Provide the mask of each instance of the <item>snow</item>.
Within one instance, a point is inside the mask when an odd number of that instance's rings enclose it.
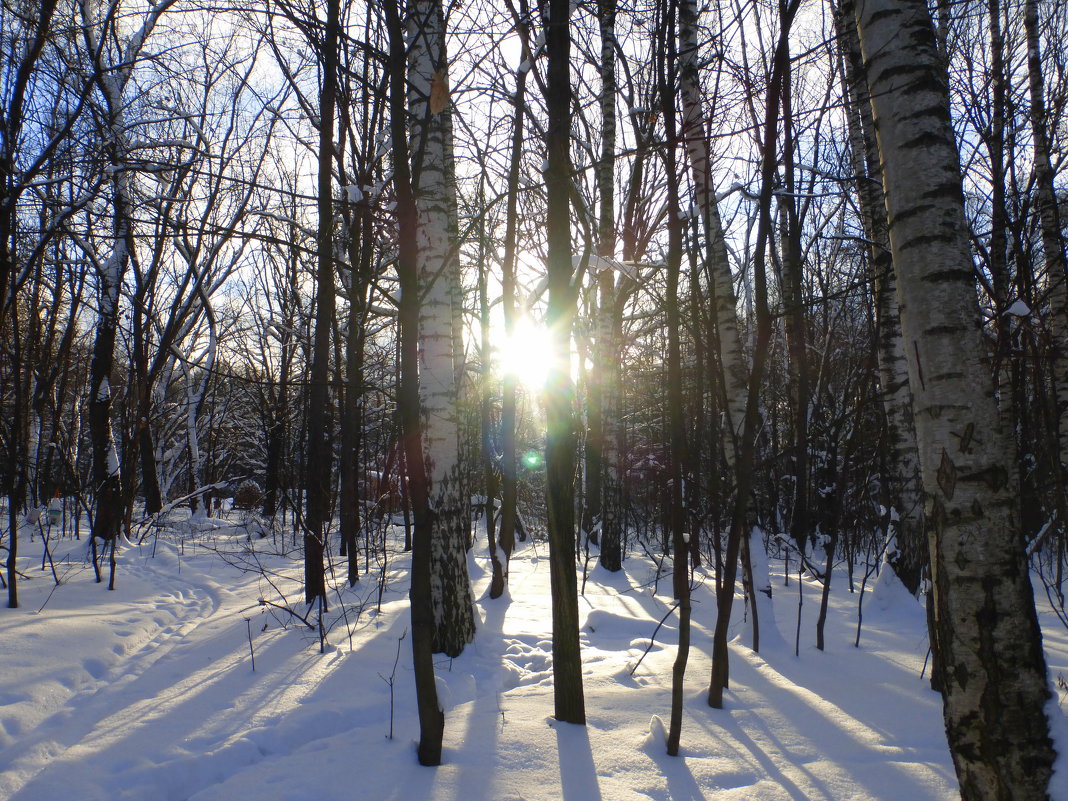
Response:
[[[580,604],[587,727],[553,720],[548,552],[544,543],[523,543],[511,562],[510,583],[502,599],[488,600],[489,560],[481,546],[470,562],[480,625],[476,639],[459,659],[438,658],[436,668],[446,723],[443,765],[435,769],[417,766],[414,745],[418,737],[407,605],[407,556],[394,547],[386,573],[365,575],[356,588],[332,591],[325,653],[320,653],[318,635],[278,607],[303,613],[297,554],[279,555],[284,540],[260,539],[236,511],[223,519],[173,520],[157,537],[120,551],[116,591],[94,583],[85,558],[88,540],[51,539],[62,583],[57,589],[41,566],[41,540],[23,529],[21,609],[0,611],[0,797],[11,801],[183,799],[190,801],[350,801],[355,798],[487,801],[662,801],[713,797],[720,801],[946,801],[959,797],[941,723],[941,700],[919,676],[926,650],[923,608],[906,594],[865,606],[863,646],[853,649],[857,601],[842,575],[833,582],[825,653],[813,648],[817,603],[804,604],[800,659],[792,654],[797,589],[783,587],[782,562],[768,564],[778,619],[789,622],[790,646],[753,653],[740,641],[748,626],[740,597],[731,648],[731,684],[723,711],[706,706],[715,581],[698,570],[680,758],[663,750],[678,622],[670,610],[671,579],[646,558],[631,557],[620,574],[592,568]],[[1068,668],[1068,633],[1044,614],[1052,678]],[[1049,711],[1061,736],[1066,725],[1055,702]],[[380,577],[385,581],[381,608],[376,607]]]
[[[1023,301],[1018,299],[1007,309],[1005,310],[1004,314],[1021,317],[1025,317],[1030,316],[1031,312],[1029,307]]]
[[[109,437],[107,453],[107,468],[109,476],[118,476],[120,468],[118,456],[115,442],[113,438]]]

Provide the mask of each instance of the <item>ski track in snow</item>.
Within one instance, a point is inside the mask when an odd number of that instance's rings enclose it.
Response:
[[[319,654],[316,634],[258,605],[257,598],[275,591],[254,575],[237,571],[207,550],[180,559],[174,547],[161,546],[155,558],[135,548],[121,555],[117,591],[109,594],[84,571],[61,586],[40,615],[33,613],[51,587],[45,578],[24,585],[25,608],[0,615],[0,642],[13,644],[0,673],[0,801],[371,801],[698,801],[948,801],[958,796],[941,723],[941,700],[918,675],[926,648],[922,609],[910,600],[868,592],[861,649],[854,648],[856,596],[836,576],[824,654],[811,647],[819,597],[806,585],[800,659],[763,617],[765,647],[756,655],[743,642],[749,630],[740,598],[731,651],[731,683],[724,710],[709,710],[705,701],[714,606],[709,578],[695,593],[693,643],[687,672],[681,758],[663,752],[677,631],[675,614],[649,639],[670,606],[670,578],[637,557],[619,574],[592,569],[580,605],[587,727],[559,723],[552,718],[552,653],[547,554],[528,545],[515,555],[505,597],[486,599],[487,559],[470,559],[480,621],[478,636],[461,657],[436,661],[440,701],[446,715],[444,763],[434,770],[416,766],[413,747],[418,734],[408,628],[406,556],[393,553],[379,613],[374,574],[346,593],[350,618],[340,622],[335,608],[327,653]],[[787,589],[774,574],[778,632],[794,632],[797,579]],[[297,610],[300,586],[296,563],[264,556],[264,564],[292,576],[272,578]],[[1068,637],[1057,634],[1051,667],[1067,665]],[[254,639],[256,672],[249,657],[249,625]]]
[[[82,770],[99,770],[116,776],[133,767],[131,742],[148,743],[175,705],[204,677],[195,650],[192,634],[218,611],[221,604],[220,593],[210,584],[186,580],[158,567],[132,549],[120,559],[117,581],[121,598],[127,583],[150,586],[152,596],[127,603],[113,602],[102,585],[95,585],[104,597],[88,600],[86,608],[53,613],[50,603],[40,614],[66,623],[70,615],[100,614],[115,641],[104,657],[81,658],[80,667],[89,678],[67,699],[52,695],[58,707],[44,718],[27,738],[17,738],[4,749],[10,767],[0,775],[0,792],[10,793],[27,784],[14,798],[59,798],[53,774],[62,774],[59,783],[62,787]],[[92,609],[94,600],[102,604],[99,610]]]

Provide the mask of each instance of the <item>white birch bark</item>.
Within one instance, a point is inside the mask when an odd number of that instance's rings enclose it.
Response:
[[[408,11],[410,145],[418,220],[419,279],[422,298],[420,317],[420,402],[424,425],[424,449],[432,524],[431,563],[431,596],[435,621],[433,651],[457,656],[474,635],[473,601],[468,577],[465,543],[469,522],[460,473],[457,379],[453,306],[458,296],[458,257],[450,222],[455,219],[456,189],[452,169],[452,125],[445,40],[445,23],[440,0],[413,0]]]
[[[698,70],[698,9],[696,0],[679,0],[679,81],[683,112],[682,132],[695,186],[695,197],[705,234],[708,260],[712,278],[713,304],[725,383],[725,410],[729,434],[726,444],[726,455],[730,466],[734,463],[737,439],[744,421],[748,383],[748,376],[738,332],[737,302],[721,220],[716,199],[708,141],[705,130],[705,115]]]
[[[964,212],[959,160],[950,123],[947,74],[937,50],[934,27],[924,0],[857,0],[856,13],[878,139],[890,235],[913,398],[914,415],[925,493],[934,585],[935,617],[947,736],[964,800],[1046,799],[1054,756],[1044,711],[1048,695],[1045,665],[1026,558],[1015,525],[1016,484],[1010,438],[1003,432],[991,374],[983,363],[979,309]]]
[[[886,218],[875,132],[871,114],[870,96],[863,68],[852,0],[846,0],[839,8],[836,21],[849,105],[847,120],[851,155],[857,186],[865,235],[869,241],[869,272],[874,288],[877,324],[877,356],[883,405],[892,460],[888,536],[886,560],[912,594],[919,592],[922,570],[928,562],[924,530],[922,488],[906,356],[901,330],[900,313]]]

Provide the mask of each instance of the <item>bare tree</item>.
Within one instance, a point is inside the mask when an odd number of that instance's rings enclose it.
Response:
[[[553,627],[553,661],[555,716],[559,721],[584,724],[586,720],[582,682],[575,559],[574,478],[575,447],[569,360],[571,329],[576,300],[572,283],[572,268],[569,199],[571,191],[569,144],[571,112],[569,0],[550,0],[546,8],[545,29],[548,62],[546,88],[547,124],[545,138],[547,157],[546,179],[549,304],[546,318],[552,340],[552,363],[546,383],[547,429],[546,456],[547,482],[547,509],[549,534]]]
[[[105,172],[109,176],[111,212],[111,240],[108,254],[86,252],[96,268],[98,283],[98,319],[89,386],[89,417],[93,454],[93,493],[95,501],[92,536],[94,544],[99,539],[110,546],[111,562],[109,589],[114,589],[115,547],[122,516],[120,464],[111,421],[112,397],[111,383],[120,310],[121,289],[134,249],[134,194],[135,172],[131,160],[131,139],[136,121],[128,118],[129,91],[134,67],[142,60],[147,42],[158,22],[175,0],[162,0],[149,6],[140,17],[140,27],[128,28],[120,22],[120,1],[116,0],[96,12],[84,0],[80,5],[85,49],[93,69],[98,98],[94,106],[100,120]]]

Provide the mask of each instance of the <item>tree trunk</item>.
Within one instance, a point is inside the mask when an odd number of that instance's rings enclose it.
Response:
[[[349,255],[350,271],[349,296],[348,335],[346,346],[347,389],[341,429],[341,489],[339,527],[347,558],[347,579],[351,587],[359,581],[358,538],[362,523],[361,504],[368,499],[361,497],[361,487],[365,473],[363,465],[363,414],[364,370],[368,293],[372,278],[372,260],[374,256],[374,223],[372,209],[369,203],[363,201],[353,212],[353,223],[350,230]]]
[[[605,436],[603,409],[605,365],[618,356],[607,351],[611,343],[611,319],[615,303],[615,277],[608,260],[614,259],[616,246],[615,225],[616,96],[618,91],[616,79],[616,0],[598,0],[597,13],[601,45],[601,59],[598,66],[601,83],[598,99],[601,118],[601,152],[595,171],[598,205],[596,254],[599,258],[593,293],[596,298],[594,309],[594,367],[589,373],[586,402],[587,424],[585,451],[585,505],[579,529],[598,542],[602,512]]]
[[[1046,278],[1050,291],[1052,311],[1051,322],[1054,344],[1051,355],[1054,388],[1056,395],[1056,421],[1059,450],[1059,470],[1057,492],[1061,528],[1067,527],[1068,496],[1068,263],[1062,231],[1062,218],[1055,188],[1047,119],[1038,26],[1038,0],[1026,0],[1024,10],[1030,101],[1030,118],[1034,151],[1034,173],[1036,202],[1038,209]]]
[[[319,112],[319,137],[317,201],[318,215],[316,287],[316,311],[309,392],[306,476],[307,483],[306,514],[304,529],[304,569],[305,603],[326,602],[326,589],[324,559],[326,537],[330,515],[330,494],[332,478],[331,417],[329,410],[329,374],[332,330],[335,314],[333,231],[333,185],[332,174],[337,76],[337,44],[339,36],[339,0],[328,0],[324,38],[321,54],[323,72]]]
[[[393,141],[394,183],[398,199],[398,257],[397,270],[401,293],[398,311],[400,330],[400,380],[398,402],[408,489],[414,520],[410,598],[414,676],[420,729],[420,739],[417,752],[420,764],[430,766],[440,765],[444,725],[444,715],[438,701],[433,661],[434,613],[431,595],[431,553],[433,532],[422,442],[423,438],[419,394],[419,351],[420,300],[417,245],[418,215],[412,190],[406,127],[405,78],[405,39],[396,0],[383,0],[389,41],[390,130]]]
[[[913,399],[918,446],[925,491],[935,594],[935,622],[943,683],[944,717],[951,751],[964,800],[1045,799],[1054,755],[1043,708],[1048,698],[1046,671],[1026,558],[1014,524],[1016,485],[1009,439],[1002,430],[991,377],[982,362],[979,313],[965,220],[959,162],[949,115],[948,80],[927,6],[922,0],[857,0],[857,22],[872,98]]]
[[[518,223],[518,196],[524,129],[526,79],[530,68],[530,60],[524,60],[517,72],[506,206],[506,227],[502,271],[502,299],[505,333],[509,339],[515,335],[516,319],[516,246]],[[516,395],[516,378],[513,371],[505,371],[502,388],[501,431],[501,497],[500,542],[503,561],[502,565],[504,581],[508,579],[508,564],[515,547],[518,497],[517,486],[516,420],[517,416]],[[526,57],[527,28],[520,22],[517,26]]]
[[[891,508],[886,559],[897,576],[914,596],[919,591],[922,572],[929,562],[923,517],[922,492],[910,387],[887,224],[878,151],[867,82],[855,22],[853,0],[843,0],[835,17],[849,99],[848,124],[852,159],[865,235],[869,241],[868,272],[874,288],[877,326],[876,346],[883,406],[892,461],[887,492]]]
[[[778,198],[781,226],[781,284],[784,324],[789,362],[789,391],[793,415],[793,448],[792,469],[794,481],[791,526],[791,536],[800,551],[804,553],[813,532],[812,518],[820,513],[812,508],[812,481],[809,451],[810,378],[804,298],[804,285],[801,246],[801,226],[795,194],[794,163],[795,140],[792,111],[792,66],[786,68],[783,78],[783,170],[786,194]]]
[[[115,244],[112,254],[99,272],[98,318],[90,370],[89,418],[92,453],[92,483],[96,509],[93,519],[92,536],[109,543],[117,537],[121,520],[122,503],[118,456],[111,425],[111,381],[119,311],[119,297],[122,278],[128,264],[129,229],[128,214],[130,208],[125,189],[120,187],[127,179],[115,178],[114,219]]]
[[[488,295],[486,262],[488,257],[486,245],[485,217],[479,219],[478,285],[481,358],[481,394],[480,425],[484,491],[483,508],[491,566],[491,578],[489,597],[494,600],[503,594],[505,587],[504,570],[498,547],[496,528],[497,519],[496,502],[500,489],[499,471],[496,462],[496,450],[493,440],[492,345],[491,336],[490,305]],[[478,199],[480,206],[484,206],[485,200],[484,186],[480,183]]]
[[[432,599],[435,619],[434,651],[457,657],[474,635],[473,601],[467,572],[466,543],[469,526],[469,498],[464,498],[459,452],[460,436],[454,322],[454,306],[457,301],[458,247],[450,221],[455,217],[456,189],[450,167],[452,155],[452,113],[448,90],[448,74],[443,11],[439,0],[413,0],[408,9],[409,104],[415,199],[417,212],[420,279],[420,400],[424,421],[423,442],[433,534],[431,540]]]
[[[748,537],[749,502],[754,473],[756,433],[759,422],[759,390],[762,382],[771,334],[771,315],[769,306],[766,270],[766,254],[773,227],[771,205],[776,169],[776,136],[784,71],[788,68],[787,38],[800,0],[792,0],[782,10],[781,29],[766,97],[761,172],[761,188],[758,204],[759,218],[754,252],[753,273],[756,330],[752,366],[748,381],[745,411],[734,461],[737,486],[723,567],[723,575],[717,596],[717,617],[713,640],[712,665],[708,696],[709,707],[722,708],[724,690],[728,687],[729,671],[728,633],[737,576],[737,565],[743,537]]]
[[[4,489],[7,495],[8,527],[7,558],[6,563],[8,608],[18,608],[18,540],[19,518],[25,504],[25,477],[24,442],[25,420],[28,410],[23,395],[23,384],[22,377],[24,369],[20,329],[20,308],[13,297],[8,321],[12,335],[9,354],[13,401],[13,412],[5,424],[8,428],[6,434],[7,446],[12,457],[6,469],[7,485]],[[18,286],[13,283],[10,288],[12,295],[17,295]],[[0,389],[6,381],[6,375],[0,381]]]
[[[572,94],[570,80],[569,0],[548,0],[546,26],[548,61],[546,91],[547,126],[546,131],[547,168],[545,173],[547,201],[546,226],[548,253],[549,302],[546,317],[552,342],[551,365],[546,383],[547,433],[546,456],[546,480],[553,628],[553,663],[555,716],[558,721],[586,724],[582,680],[575,559],[574,474],[575,453],[569,356],[575,299],[571,281],[572,265],[569,202],[571,186],[569,149]]]
[[[725,414],[728,436],[724,446],[729,466],[733,466],[740,433],[745,418],[749,376],[745,364],[738,328],[737,302],[724,234],[715,194],[708,140],[704,126],[705,114],[699,80],[698,25],[698,0],[679,0],[679,85],[683,111],[682,134],[693,176],[695,197],[704,230],[706,251],[705,258],[711,277],[712,302],[720,349]]]
[[[679,605],[679,640],[672,672],[671,713],[666,747],[668,755],[677,756],[679,752],[683,711],[685,673],[690,645],[690,588],[689,549],[687,540],[683,466],[688,463],[686,436],[687,428],[684,421],[681,352],[681,311],[683,303],[679,296],[683,242],[683,223],[679,193],[681,179],[675,147],[676,129],[675,96],[668,75],[673,75],[677,59],[675,40],[675,2],[666,0],[664,6],[669,6],[661,32],[661,56],[658,60],[658,92],[664,121],[666,145],[664,155],[667,178],[667,214],[668,236],[666,290],[665,298],[668,346],[667,359],[667,397],[670,450],[670,488],[668,516],[672,540],[673,594]]]

